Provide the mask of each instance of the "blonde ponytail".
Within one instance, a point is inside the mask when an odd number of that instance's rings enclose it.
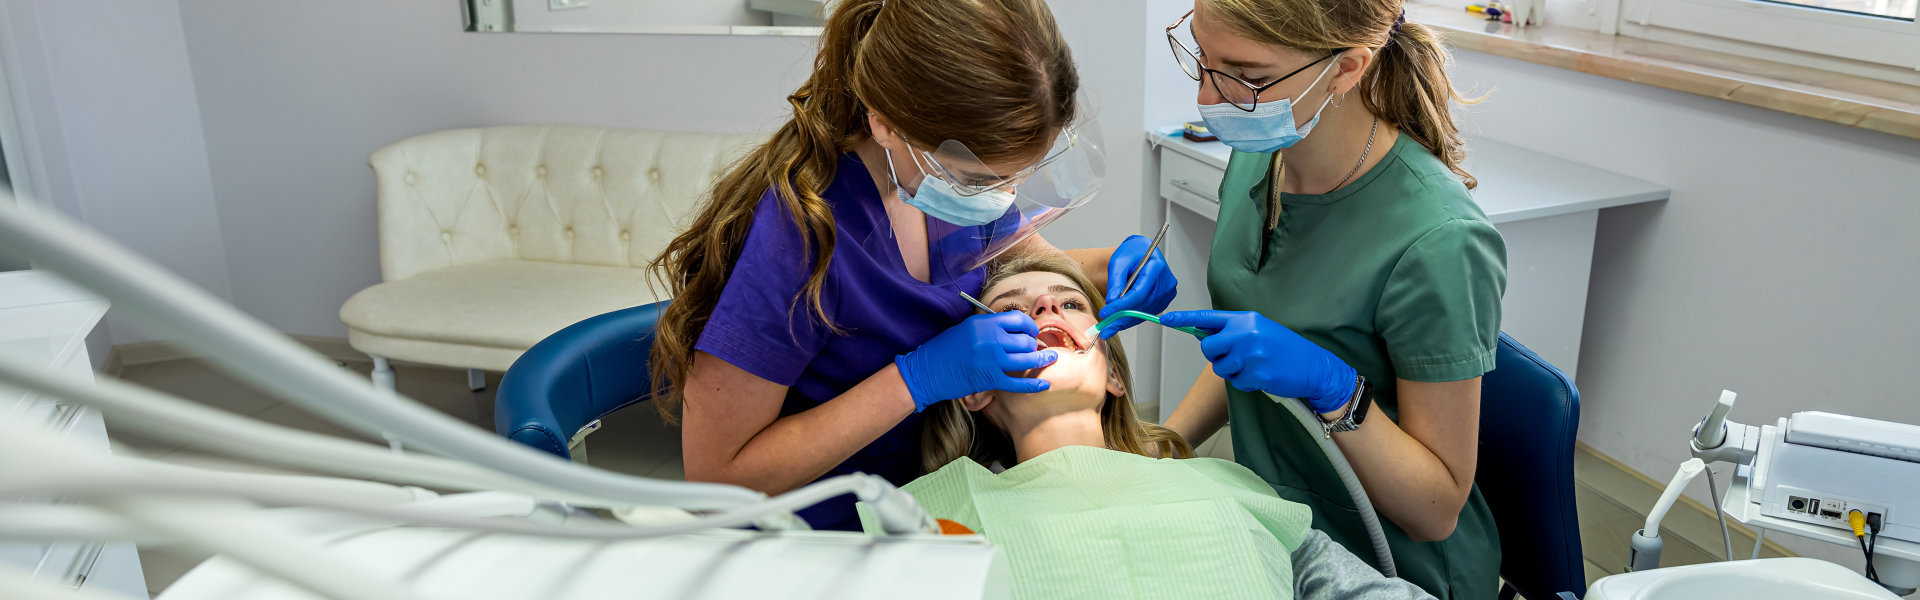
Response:
[[[1451,101],[1471,105],[1480,99],[1462,96],[1452,85],[1449,75],[1452,59],[1438,31],[1431,27],[1416,23],[1402,23],[1376,54],[1369,73],[1361,80],[1358,93],[1368,111],[1382,118],[1429,150],[1460,178],[1468,189],[1477,188],[1477,179],[1461,167],[1466,155],[1466,146],[1451,112]]]

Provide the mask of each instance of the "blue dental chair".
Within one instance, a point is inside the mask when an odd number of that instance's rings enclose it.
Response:
[[[1505,333],[1500,333],[1494,370],[1484,375],[1482,383],[1480,438],[1476,481],[1498,524],[1502,554],[1501,575],[1505,582],[1499,600],[1511,600],[1516,593],[1530,600],[1575,600],[1586,593],[1585,573],[1574,494],[1574,453],[1579,411],[1579,394],[1573,382],[1565,374]]]
[[[1579,409],[1578,389],[1561,371],[1503,332],[1499,338],[1495,369],[1483,377],[1478,475],[1476,480],[1499,526],[1502,551],[1503,600],[1511,600],[1516,593],[1530,600],[1574,600],[1586,594],[1585,574],[1574,495],[1573,456]],[[659,302],[596,316],[568,327],[536,344],[513,364],[502,379],[496,396],[495,431],[516,441],[570,459],[570,443],[582,429],[617,410],[648,399],[653,389],[646,366],[657,318],[668,302]]]
[[[577,435],[603,417],[625,407],[648,399],[653,391],[647,364],[657,319],[670,300],[605,313],[573,324],[537,343],[513,363],[503,377],[496,394],[494,421],[498,433],[515,441],[566,458],[572,458],[571,446]]]

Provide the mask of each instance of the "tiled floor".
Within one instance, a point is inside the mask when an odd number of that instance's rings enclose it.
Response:
[[[118,377],[130,382],[214,407],[279,425],[346,438],[373,441],[284,402],[194,360],[177,360],[125,367]],[[678,429],[663,424],[650,404],[642,404],[609,416],[588,442],[590,465],[613,471],[663,479],[683,480]],[[396,365],[398,388],[402,394],[477,427],[492,431],[494,388],[498,384],[499,373],[488,374],[488,388],[479,392],[467,391],[464,371],[429,367]],[[274,469],[238,463],[202,454],[191,446],[158,442],[107,422],[115,451],[184,464],[270,472]],[[142,547],[139,553],[150,593],[157,593],[207,557],[178,547]],[[363,375],[371,371],[371,363],[351,362],[341,366]]]

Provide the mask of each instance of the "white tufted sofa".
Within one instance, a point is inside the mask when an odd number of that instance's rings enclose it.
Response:
[[[595,315],[660,300],[644,267],[683,226],[721,170],[763,135],[681,133],[572,126],[508,126],[441,131],[404,140],[375,152],[370,161],[377,178],[382,283],[355,294],[340,309],[352,347],[375,358],[375,382],[392,390],[390,359],[469,369],[470,388],[482,388],[481,370],[503,371],[530,346],[565,326]]]

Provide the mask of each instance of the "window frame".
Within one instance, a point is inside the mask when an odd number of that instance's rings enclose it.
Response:
[[[1757,0],[1612,0],[1618,3],[1618,33],[1625,36],[1698,46],[1727,41],[1770,47],[1792,52],[1912,72],[1920,69],[1920,19],[1909,21]],[[1714,37],[1721,40],[1688,40],[1689,35]]]

